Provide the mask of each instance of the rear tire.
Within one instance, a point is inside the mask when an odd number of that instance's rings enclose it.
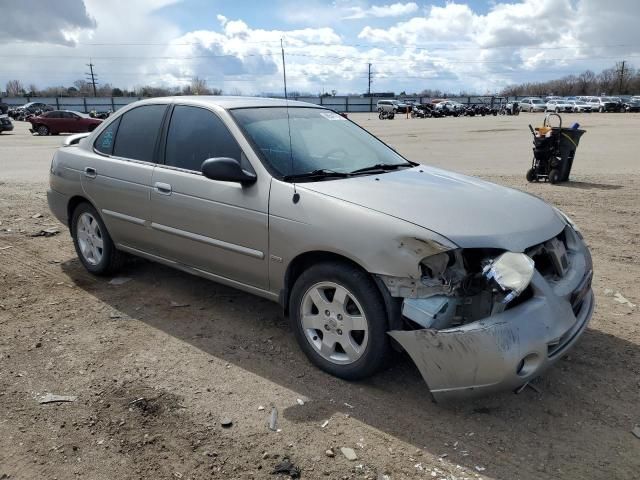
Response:
[[[289,303],[290,321],[299,345],[311,362],[324,371],[338,377],[350,380],[361,379],[372,375],[383,365],[389,352],[390,343],[387,335],[388,321],[385,306],[379,290],[369,275],[355,266],[337,262],[315,264],[302,273],[293,286]],[[338,299],[338,292],[342,293]]]
[[[527,181],[531,183],[533,182],[537,182],[537,177],[536,172],[534,168],[532,168],[527,171],[526,176]]]
[[[83,202],[76,207],[71,216],[71,232],[76,253],[83,266],[92,274],[100,276],[113,274],[121,268],[125,259],[124,254],[116,249],[115,245],[111,238],[103,221],[94,207],[88,203]]]
[[[549,173],[549,182],[552,184],[556,184],[560,182],[560,171],[557,169],[552,169]]]

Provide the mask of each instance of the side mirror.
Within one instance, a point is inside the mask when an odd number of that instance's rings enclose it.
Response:
[[[204,161],[201,168],[202,174],[206,177],[213,180],[242,183],[240,184],[244,185],[255,183],[256,179],[256,175],[255,174],[242,169],[238,161],[234,159],[225,157],[219,157],[217,158],[211,158]]]

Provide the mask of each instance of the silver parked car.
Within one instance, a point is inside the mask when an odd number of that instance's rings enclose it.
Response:
[[[519,101],[519,105],[521,110],[527,112],[546,112],[546,105],[542,99],[535,97],[530,98],[525,98]]]
[[[586,102],[581,100],[567,100],[567,103],[571,104],[573,107],[573,112],[578,113],[590,113],[592,110],[592,106]]]
[[[144,100],[118,111],[93,132],[71,136],[52,158],[48,202],[54,215],[69,227],[78,256],[87,271],[100,275],[113,274],[127,252],[279,302],[288,314],[300,347],[314,364],[332,374],[349,380],[369,376],[383,365],[392,346],[404,348],[416,363],[436,400],[520,387],[543,372],[573,346],[587,326],[594,307],[591,258],[579,231],[563,213],[534,196],[462,175],[410,162],[358,125],[329,110],[307,103],[261,98],[179,97]]]
[[[563,99],[552,99],[547,102],[546,107],[546,112],[553,112],[557,113],[564,112],[574,112],[574,105],[568,101]]]

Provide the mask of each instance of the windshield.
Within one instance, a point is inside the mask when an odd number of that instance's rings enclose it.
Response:
[[[288,109],[283,107],[235,109],[230,111],[236,121],[262,155],[265,162],[281,176],[297,175],[322,170],[346,173],[376,165],[412,165],[372,135],[343,117],[331,111],[316,108],[294,107]]]
[[[538,99],[533,99],[531,100],[533,104],[543,104],[544,102],[542,100]]]

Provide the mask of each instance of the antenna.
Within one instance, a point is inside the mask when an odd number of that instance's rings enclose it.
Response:
[[[287,91],[286,70],[285,55],[284,53],[283,40],[284,39],[280,38],[282,58],[283,74],[284,92],[286,105],[287,121],[289,141],[290,148],[290,152],[291,174],[294,175],[294,165],[292,145],[291,128],[289,112],[288,97]],[[300,197],[296,190],[296,185],[294,179],[293,184],[294,193],[293,198],[293,202],[296,203],[298,202]]]
[[[284,92],[285,98],[288,102],[287,88],[286,69],[285,57],[283,45],[283,40],[282,38],[280,39],[281,47],[282,60],[283,70]],[[287,102],[287,106],[288,108],[288,104]]]

